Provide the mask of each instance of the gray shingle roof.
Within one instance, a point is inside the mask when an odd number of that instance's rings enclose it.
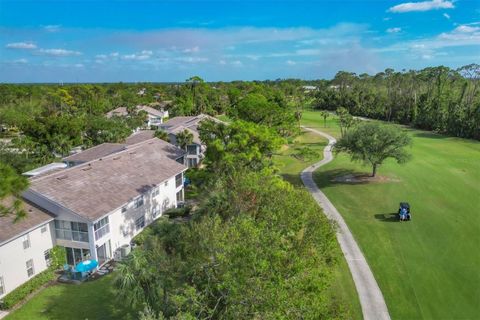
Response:
[[[115,109],[108,112],[106,115],[109,118],[115,116],[124,116],[128,115],[127,108],[125,107],[119,107]]]
[[[154,116],[160,117],[164,117],[164,112],[148,106],[144,105],[137,105],[136,107],[137,111],[143,110],[150,114]],[[128,112],[126,107],[119,107],[110,111],[105,115],[109,118],[110,118],[114,116],[127,116]]]
[[[131,135],[127,138],[125,142],[127,145],[131,145],[148,140],[153,138],[154,136],[155,131],[153,130],[143,130],[136,132]]]
[[[23,210],[27,213],[27,217],[20,219],[22,220],[15,221],[15,215],[11,214],[4,216],[0,216],[0,244],[17,237],[21,235],[34,228],[44,224],[54,219],[54,217],[45,211],[31,203],[26,201],[22,201],[22,206]],[[2,199],[2,204],[9,206],[13,203],[14,197],[9,197],[3,200]]]
[[[201,114],[196,116],[183,116],[175,117],[170,119],[165,123],[161,125],[161,128],[168,132],[168,133],[176,135],[177,133],[186,129],[192,132],[194,136],[194,143],[201,144],[198,131],[198,127],[202,121],[207,119],[223,123],[222,121],[208,115]]]
[[[131,146],[126,150],[77,166],[46,176],[31,181],[30,189],[88,219],[93,221],[118,208],[152,187],[186,170],[185,166],[171,159],[165,151],[166,147],[170,149],[179,149],[163,141],[156,138]]]
[[[126,148],[126,144],[112,143],[104,143],[85,150],[79,153],[63,158],[64,161],[75,162],[86,162],[106,156],[123,150]]]

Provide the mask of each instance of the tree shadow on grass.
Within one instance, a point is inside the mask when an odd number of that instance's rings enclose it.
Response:
[[[421,138],[438,139],[444,139],[449,138],[449,136],[436,133],[432,132],[420,132],[418,133],[414,133],[413,136],[416,137]]]
[[[314,146],[326,146],[327,144],[325,142],[321,141],[317,142],[299,142],[297,147]]]
[[[375,219],[379,220],[383,222],[399,222],[398,214],[396,213],[383,213],[381,214],[376,214],[374,215]]]
[[[316,171],[314,174],[314,180],[320,189],[336,185],[360,185],[367,184],[370,182],[364,180],[360,181],[349,181],[338,179],[346,176],[356,176],[365,175],[365,173],[349,169],[332,169],[334,170],[320,171]]]
[[[303,184],[300,177],[300,174],[291,174],[283,173],[279,175],[285,180],[291,184],[296,187],[303,187]]]

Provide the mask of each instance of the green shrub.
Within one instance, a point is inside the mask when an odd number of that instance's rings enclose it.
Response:
[[[176,208],[168,210],[165,213],[165,215],[168,215],[171,219],[179,217],[185,217],[189,215],[191,210],[191,208],[189,207],[184,207],[182,208]]]
[[[148,237],[153,234],[152,227],[152,225],[156,223],[156,220],[155,222],[148,226],[143,230],[136,236],[132,239],[132,242],[138,245],[142,245]]]
[[[37,275],[33,278],[27,282],[17,288],[5,296],[0,303],[0,309],[5,310],[10,309],[27,297],[28,295],[36,290],[45,284],[55,279],[56,277],[54,268],[50,267],[50,268],[43,272]]]
[[[56,246],[51,249],[50,253],[51,259],[51,263],[50,268],[54,270],[62,268],[66,263],[66,255],[65,248],[60,246]]]

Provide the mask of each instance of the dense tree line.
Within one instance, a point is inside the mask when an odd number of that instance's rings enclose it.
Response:
[[[30,85],[0,85],[0,137],[12,139],[0,141],[0,161],[11,165],[20,173],[37,166],[51,162],[56,158],[67,155],[73,147],[81,146],[85,148],[106,142],[121,142],[136,128],[142,126],[146,116],[142,111],[136,112],[134,106],[142,104],[159,109],[164,108],[168,110],[171,116],[206,113],[211,115],[226,114],[233,118],[256,122],[274,127],[285,136],[294,134],[297,128],[294,124],[295,111],[300,108],[302,92],[298,90],[298,81],[207,83],[196,75],[183,83],[161,84],[149,83],[127,84],[80,84],[50,85],[46,84]],[[130,114],[126,117],[105,118],[105,114],[118,107],[125,107]]]
[[[399,72],[389,69],[372,76],[365,74],[356,75],[355,73],[339,72],[331,82],[325,83],[316,93],[314,107],[318,109],[335,110],[341,107],[345,108],[353,115],[362,116],[405,124],[427,130],[432,130],[460,137],[480,139],[480,66],[476,64],[471,64],[455,70],[443,66],[426,68],[419,71],[414,70]]]
[[[179,223],[164,219],[149,228],[139,240],[141,245],[134,250],[127,260],[119,266],[116,283],[120,297],[140,310],[142,319],[339,319],[349,318],[342,301],[338,301],[331,295],[334,267],[339,257],[339,250],[335,238],[335,228],[322,213],[320,208],[306,191],[295,188],[273,173],[269,153],[276,148],[280,137],[274,128],[242,121],[227,125],[207,121],[201,128],[201,136],[208,137],[206,149],[219,151],[206,154],[201,197],[202,201],[188,222]]]

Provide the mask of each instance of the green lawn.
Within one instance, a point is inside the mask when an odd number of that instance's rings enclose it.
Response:
[[[293,143],[283,146],[279,152],[274,157],[274,161],[281,175],[289,182],[298,187],[304,187],[300,177],[300,173],[303,169],[312,164],[319,161],[323,156],[323,149],[326,145],[326,140],[311,132],[304,132],[295,139]],[[351,319],[362,319],[362,314],[356,290],[349,270],[346,261],[342,258],[339,263],[338,267],[335,271],[336,280],[332,288],[332,293],[335,298],[343,301],[348,309]],[[306,161],[302,161],[292,156],[299,149],[297,148],[308,147],[319,153],[319,158]]]
[[[100,319],[104,320],[113,319],[136,319],[136,313],[132,313],[126,304],[118,301],[113,288],[111,274],[100,279],[79,285],[67,284],[60,284],[49,287],[39,293],[19,309],[7,316],[4,320],[69,320]]]
[[[274,161],[276,166],[279,170],[279,173],[289,182],[296,186],[303,186],[300,176],[300,172],[307,167],[312,164],[319,161],[323,156],[323,149],[326,145],[326,140],[323,138],[311,132],[305,131],[300,135],[290,144],[282,146],[281,150],[274,155]],[[318,158],[305,161],[301,161],[293,156],[294,154],[298,153],[298,149],[302,148],[307,147],[318,153]]]
[[[227,115],[223,114],[221,115],[217,115],[216,118],[227,123],[233,122],[232,121]]]
[[[315,181],[340,211],[365,254],[385,297],[393,319],[480,319],[480,173],[480,143],[472,140],[453,138],[422,131],[408,129],[409,134],[413,137],[412,160],[405,165],[398,165],[393,162],[386,162],[379,170],[379,174],[396,180],[384,183],[352,184],[332,182],[332,177],[353,173],[369,173],[370,169],[350,162],[346,156],[341,155],[315,173]],[[398,223],[395,215],[400,201],[408,201],[412,207],[413,221]],[[304,125],[314,126],[323,131],[323,120],[317,112],[307,112],[304,116]],[[338,129],[333,118],[326,131],[338,137]]]

